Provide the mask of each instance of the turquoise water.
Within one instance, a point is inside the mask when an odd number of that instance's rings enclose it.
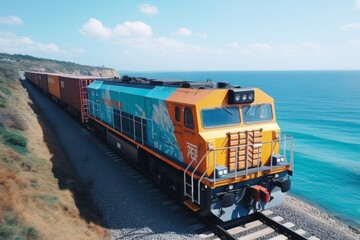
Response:
[[[291,194],[319,207],[342,220],[360,227],[360,71],[285,71],[213,72],[120,72],[121,75],[139,76],[151,78],[168,79],[178,79],[204,81],[209,78],[215,82],[222,81],[227,81],[234,85],[239,85],[245,87],[257,87],[274,97],[276,105],[276,111],[278,122],[284,133],[291,134],[295,139],[295,173],[292,179],[292,185]]]

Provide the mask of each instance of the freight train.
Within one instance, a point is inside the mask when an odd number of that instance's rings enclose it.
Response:
[[[25,72],[26,78],[85,125],[102,137],[118,152],[149,174],[193,211],[203,215],[212,215],[223,221],[232,220],[279,205],[284,199],[285,194],[291,187],[290,177],[293,173],[293,138],[289,135],[281,136],[281,132],[276,120],[274,99],[258,88],[244,88],[221,81],[215,84],[210,81],[202,82],[194,82],[179,80],[164,80],[140,78],[124,76],[120,79],[103,79],[95,77],[84,77],[34,72]]]

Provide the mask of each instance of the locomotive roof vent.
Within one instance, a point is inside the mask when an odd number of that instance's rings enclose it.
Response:
[[[226,89],[230,88],[230,83],[228,82],[217,82],[217,88],[220,89]]]

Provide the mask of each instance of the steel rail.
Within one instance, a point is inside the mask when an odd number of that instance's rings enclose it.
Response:
[[[273,229],[276,233],[284,235],[289,239],[300,240],[306,240],[307,238],[290,229],[286,227],[280,223],[270,218],[259,212],[253,214],[242,217],[241,218],[218,224],[206,217],[200,217],[201,220],[208,228],[210,230],[221,239],[233,240],[238,238],[228,232],[227,229],[236,228],[234,227],[242,226],[248,223],[258,220],[262,222],[265,225]],[[206,229],[202,229],[202,231]]]
[[[286,236],[290,239],[302,240],[306,240],[307,238],[286,227],[280,223],[275,221],[261,213],[256,213],[258,216],[258,220],[262,221],[265,224],[272,228],[277,232]]]

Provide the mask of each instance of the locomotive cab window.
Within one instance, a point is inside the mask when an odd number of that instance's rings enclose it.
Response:
[[[205,109],[201,111],[202,123],[203,127],[206,128],[219,127],[224,126],[228,126],[240,124],[240,115],[239,108],[237,107],[218,107],[220,108],[209,109]]]
[[[194,121],[192,112],[190,108],[185,108],[184,114],[185,120],[185,127],[192,129],[194,129]]]
[[[254,123],[270,121],[273,119],[272,106],[271,104],[256,104],[258,105],[247,106],[242,108],[243,118],[245,123]]]
[[[176,121],[180,121],[181,120],[180,113],[180,108],[179,107],[175,107],[175,119]]]

